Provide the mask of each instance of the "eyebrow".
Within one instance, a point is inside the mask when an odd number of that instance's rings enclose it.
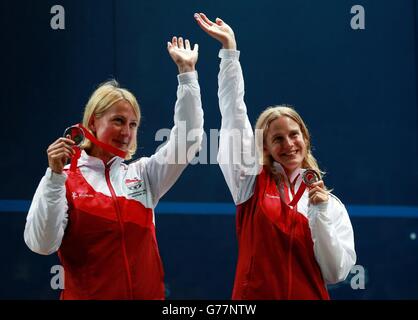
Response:
[[[272,138],[281,137],[285,136],[285,134],[281,133],[276,133],[272,135]],[[300,130],[296,129],[292,129],[294,130],[290,130],[289,133],[289,134],[300,133]]]
[[[128,119],[123,115],[119,114],[116,114],[112,116],[113,119],[118,118],[123,118],[124,120]],[[136,118],[135,120],[131,120],[131,122],[139,123],[137,122],[139,122]]]
[[[278,133],[277,134],[273,134],[271,137],[271,139],[274,139],[279,137],[283,137],[283,135]]]

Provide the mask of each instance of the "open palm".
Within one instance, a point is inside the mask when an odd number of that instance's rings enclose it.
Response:
[[[184,42],[182,37],[176,38],[178,37],[173,37],[172,42],[168,42],[167,48],[170,55],[178,67],[180,73],[188,72],[194,70],[198,59],[198,44],[195,44],[192,51],[191,46],[189,41],[187,38]]]
[[[236,43],[234,33],[231,27],[222,20],[217,17],[215,22],[214,22],[207,18],[205,14],[201,13],[196,13],[194,16],[198,24],[204,31],[217,40],[220,41],[225,49],[236,49]]]

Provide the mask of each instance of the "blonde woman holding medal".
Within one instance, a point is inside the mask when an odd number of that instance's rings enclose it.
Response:
[[[279,106],[269,107],[261,113],[255,126],[259,139],[254,139],[254,134],[249,121],[244,100],[244,82],[233,29],[219,18],[213,22],[202,13],[194,15],[197,23],[203,30],[222,44],[222,48],[219,53],[221,60],[218,78],[219,84],[218,96],[222,120],[218,161],[237,208],[236,224],[238,243],[238,257],[232,299],[329,299],[326,285],[343,281],[356,261],[352,226],[345,207],[340,200],[327,190],[321,177],[321,172],[311,151],[311,142],[308,130],[300,115],[292,108],[287,106]],[[258,156],[262,161],[250,161],[252,153]]]
[[[203,132],[203,115],[199,85],[195,67],[198,57],[197,43],[192,50],[189,40],[175,37],[168,44],[168,52],[179,69],[177,99],[174,110],[174,124],[168,142],[153,155],[127,164],[122,161],[131,159],[137,148],[137,131],[141,117],[139,106],[134,95],[113,81],[101,85],[92,95],[85,109],[83,123],[77,125],[89,140],[81,141],[81,147],[76,147],[70,135],[59,139],[50,145],[47,151],[49,166],[37,189],[28,214],[24,234],[25,242],[31,250],[39,254],[48,255],[57,251],[65,274],[65,287],[61,294],[61,299],[164,299],[164,274],[156,239],[154,210],[159,200],[173,185],[187,166],[187,162],[171,161],[181,149],[194,155],[200,148]],[[178,136],[185,129],[186,137]],[[71,158],[71,165],[64,164]]]

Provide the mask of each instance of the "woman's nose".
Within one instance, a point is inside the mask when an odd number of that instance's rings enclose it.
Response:
[[[121,134],[124,135],[129,135],[130,130],[128,129],[130,129],[128,123],[127,125],[123,125],[121,130]]]
[[[285,136],[284,141],[283,143],[284,147],[289,147],[293,146],[293,142],[292,139],[288,138],[290,137],[286,137]]]

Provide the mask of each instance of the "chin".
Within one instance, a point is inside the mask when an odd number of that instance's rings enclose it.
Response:
[[[114,145],[112,146],[120,150],[125,152],[128,151],[128,147],[124,145],[123,146],[119,145]]]

